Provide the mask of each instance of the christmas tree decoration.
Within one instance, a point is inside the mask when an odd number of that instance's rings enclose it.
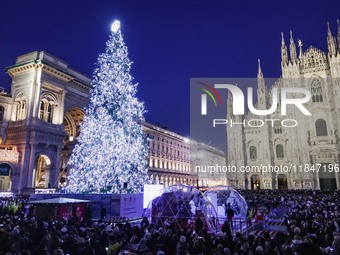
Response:
[[[142,129],[143,115],[145,111],[143,103],[139,102],[136,96],[137,84],[132,83],[133,78],[130,73],[132,63],[128,57],[128,51],[123,39],[119,21],[115,21],[111,28],[111,35],[106,44],[106,52],[99,55],[97,65],[93,76],[92,85],[93,89],[91,94],[90,103],[86,110],[86,115],[81,126],[81,132],[69,162],[71,167],[68,180],[67,192],[78,193],[109,193],[113,194],[128,193],[137,193],[141,192],[144,184],[148,183],[147,166],[147,156],[148,152],[147,141]]]

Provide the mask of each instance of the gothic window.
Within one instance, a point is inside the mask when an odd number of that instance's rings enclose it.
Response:
[[[322,89],[320,80],[316,78],[315,77],[312,81],[311,86],[312,102],[323,102],[323,100]]]
[[[255,146],[251,146],[249,149],[250,157],[251,160],[256,160],[257,158],[257,151]]]
[[[277,158],[283,158],[284,156],[284,149],[282,144],[278,144],[277,146],[276,144],[276,154]]]
[[[0,122],[2,122],[4,118],[4,107],[0,105]]]
[[[26,117],[26,113],[27,103],[25,99],[20,100],[16,101],[16,120],[24,120]]]
[[[317,119],[319,120],[316,120],[315,124],[316,132],[316,136],[327,136],[328,134],[327,130],[327,126],[326,121],[322,119]]]
[[[280,122],[276,121],[274,125],[274,133],[277,134],[282,134],[282,125],[281,127]]]

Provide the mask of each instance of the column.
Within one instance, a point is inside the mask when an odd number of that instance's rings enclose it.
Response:
[[[54,165],[52,169],[51,167],[50,183],[52,188],[58,188],[59,184],[60,171],[61,157],[61,146],[57,146],[57,150]]]
[[[28,171],[26,183],[26,188],[30,189],[35,188],[35,180],[34,176],[35,172],[35,155],[36,147],[35,149],[36,144],[35,143],[31,143],[30,146],[29,158],[28,167]]]

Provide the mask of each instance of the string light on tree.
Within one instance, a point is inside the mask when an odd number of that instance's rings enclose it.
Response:
[[[69,162],[71,167],[68,179],[67,191],[74,193],[140,193],[144,184],[148,182],[147,167],[147,142],[140,124],[144,119],[144,105],[136,98],[137,84],[132,83],[133,78],[130,73],[132,63],[128,57],[128,51],[123,39],[120,27],[120,22],[117,20],[112,23],[110,37],[106,44],[106,51],[99,55],[96,70],[95,68],[92,83],[93,90],[91,96],[89,105],[86,110],[86,115],[81,126],[81,133]]]

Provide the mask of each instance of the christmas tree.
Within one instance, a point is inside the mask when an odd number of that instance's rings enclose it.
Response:
[[[112,32],[106,46],[105,53],[99,54],[97,66],[94,72],[92,83],[93,90],[91,94],[90,103],[86,110],[86,115],[83,122],[78,142],[69,161],[71,167],[68,179],[67,191],[74,193],[140,193],[144,184],[148,182],[147,167],[147,155],[148,151],[146,138],[143,133],[141,123],[143,121],[144,105],[136,98],[137,84],[133,84],[130,72],[132,62],[128,59],[128,51],[125,45],[121,31],[119,21],[115,21],[112,26]]]

